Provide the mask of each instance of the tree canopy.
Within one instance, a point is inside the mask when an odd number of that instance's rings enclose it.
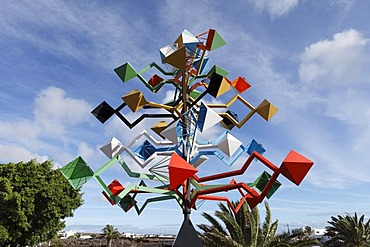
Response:
[[[245,246],[252,247],[273,247],[282,246],[286,247],[293,246],[311,246],[317,242],[316,240],[306,236],[303,230],[295,231],[292,233],[288,233],[276,234],[278,226],[278,220],[272,221],[270,208],[267,202],[265,202],[265,206],[266,214],[262,223],[260,221],[260,215],[257,207],[250,210],[247,203],[243,203],[243,205],[235,215],[230,208],[226,204],[219,203],[219,209],[215,213],[216,218],[205,212],[202,214],[211,225],[201,224],[197,226],[202,230],[201,237],[205,246],[220,247],[232,247],[236,246],[241,247]]]
[[[57,232],[65,227],[64,218],[73,216],[73,211],[82,205],[82,197],[80,192],[73,189],[67,181],[58,170],[53,169],[53,164],[50,160],[39,164],[36,160],[32,160],[26,163],[22,162],[16,163],[0,164],[0,246],[14,246],[19,245],[21,246],[32,245],[49,240],[56,236]]]
[[[112,243],[112,239],[119,238],[120,234],[117,228],[112,225],[108,224],[103,228],[102,227],[103,237],[107,239],[107,246],[110,247]]]
[[[365,215],[358,217],[356,212],[354,216],[347,214],[345,216],[339,215],[336,217],[332,215],[331,220],[327,222],[331,225],[326,228],[326,235],[332,237],[329,241],[325,243],[325,246],[334,246],[338,247],[345,246],[350,246],[361,247],[370,246],[370,220],[365,221]]]

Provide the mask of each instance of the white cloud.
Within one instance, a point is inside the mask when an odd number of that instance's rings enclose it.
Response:
[[[41,161],[46,160],[48,156],[56,162],[64,163],[71,156],[67,152],[67,144],[72,143],[73,135],[72,129],[77,128],[79,124],[86,122],[92,108],[88,103],[83,100],[66,97],[65,91],[59,88],[53,87],[49,87],[40,91],[37,95],[34,101],[34,118],[25,117],[20,119],[16,119],[11,122],[7,121],[0,121],[0,139],[2,140],[0,144],[0,156],[2,160],[12,161],[25,160],[36,158]],[[88,154],[90,151],[88,147],[81,144],[79,149],[83,152]],[[72,131],[64,131],[67,128]]]
[[[299,67],[299,75],[304,87],[310,88],[311,95],[315,95],[317,112],[311,122],[306,122],[302,119],[295,121],[296,125],[303,124],[307,130],[299,135],[307,151],[313,154],[319,166],[315,166],[308,179],[312,183],[318,186],[342,187],[363,181],[367,181],[369,175],[368,170],[367,155],[364,151],[370,149],[370,128],[368,124],[370,120],[370,99],[368,93],[370,89],[369,73],[370,59],[369,40],[358,30],[349,29],[333,35],[332,39],[321,40],[307,47],[301,57],[301,63]],[[342,183],[346,178],[346,184]]]
[[[173,100],[174,98],[175,90],[167,90],[163,99],[162,100],[162,104],[164,104],[169,102]]]
[[[267,11],[271,17],[272,18],[276,18],[284,16],[298,6],[299,2],[299,0],[254,0],[250,2],[255,5],[256,8],[260,11]]]
[[[369,80],[370,76],[370,72],[368,69],[370,66],[370,52],[369,39],[364,37],[362,33],[356,30],[350,29],[334,35],[332,39],[322,40],[307,47],[301,57],[301,63],[299,69],[299,74],[301,81],[309,85],[316,94],[321,97],[324,103],[324,111],[327,116],[333,117],[350,124],[362,126],[366,124],[370,119],[370,100],[367,93],[370,88]]]
[[[36,159],[39,162],[43,162],[51,158],[48,157],[48,156],[35,153],[31,152],[29,149],[22,147],[18,145],[10,144],[12,145],[4,145],[0,144],[0,155],[1,159],[0,161],[3,163],[8,163],[10,162],[17,163],[22,161],[27,162],[32,159]]]
[[[63,134],[65,125],[77,125],[82,122],[87,120],[91,110],[91,106],[86,102],[84,100],[78,99],[69,98],[65,96],[65,91],[61,89],[52,86],[47,88],[40,91],[35,100],[35,107],[33,112],[35,116],[35,120],[43,129],[46,133],[59,134]]]
[[[81,142],[78,147],[78,154],[83,157],[85,158],[83,159],[89,159],[96,155],[96,150],[90,147],[89,146],[87,143],[83,142]]]
[[[23,120],[9,122],[11,121],[1,121],[0,124],[0,135],[1,139],[5,140],[9,143],[19,143],[27,145],[35,144],[33,141],[37,139],[38,131],[34,123],[31,121],[25,119],[21,119]]]
[[[320,87],[327,88],[326,85],[334,85],[347,86],[356,85],[363,82],[370,74],[368,68],[370,64],[370,53],[367,46],[370,40],[366,38],[365,39],[362,33],[354,29],[350,29],[334,35],[332,39],[322,40],[307,47],[301,57],[302,61],[299,70],[299,75],[302,82],[319,84]]]

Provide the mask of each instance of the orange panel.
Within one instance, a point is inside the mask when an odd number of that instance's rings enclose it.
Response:
[[[231,84],[239,93],[243,93],[252,86],[246,81],[247,80],[243,77],[239,77],[235,79]]]
[[[171,190],[175,189],[180,185],[187,179],[194,175],[198,170],[186,161],[176,153],[174,152],[172,155],[169,165],[169,169],[170,187]]]
[[[281,174],[285,176],[288,179],[297,185],[299,185],[306,175],[314,163],[310,160],[301,155],[293,150],[292,149],[282,163],[280,170]]]

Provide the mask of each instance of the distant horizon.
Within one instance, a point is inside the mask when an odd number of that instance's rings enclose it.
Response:
[[[121,234],[125,233],[142,234],[148,234],[169,235],[176,235],[181,225],[180,223],[179,228],[174,231],[171,232],[166,229],[159,229],[159,232],[157,227],[150,228],[146,228],[147,230],[131,227],[132,231],[126,230],[121,230],[123,229],[127,229],[127,225],[114,225],[112,226],[116,227]],[[101,225],[70,225],[66,227],[62,230],[67,231],[72,230],[79,233],[93,233],[97,234],[102,233],[102,229],[105,225],[99,226]],[[150,232],[150,229],[152,229],[152,232]]]
[[[173,228],[167,229],[165,227],[161,228],[160,229],[158,233],[158,227],[157,227],[142,229],[131,227],[133,229],[132,231],[126,230],[120,230],[122,229],[126,229],[129,227],[126,225],[114,225],[112,226],[116,227],[121,234],[125,233],[142,234],[147,235],[145,234],[166,235],[174,235],[176,236],[181,225],[182,224],[179,224],[178,229],[174,230]],[[62,230],[67,231],[72,230],[77,233],[92,233],[97,234],[102,233],[101,229],[106,225],[99,226],[101,225],[70,225],[66,227]],[[309,226],[313,228],[311,229],[318,230],[323,230],[326,228],[316,228],[312,226]],[[290,231],[294,229],[301,228],[303,227],[289,227]],[[285,231],[281,230],[277,233],[281,233]],[[152,229],[152,232],[149,230]],[[196,226],[195,227],[199,230]]]

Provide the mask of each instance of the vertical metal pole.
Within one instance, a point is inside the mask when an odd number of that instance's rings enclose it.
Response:
[[[188,152],[189,139],[188,126],[190,124],[185,116],[184,116],[182,120],[183,122],[182,129],[182,133],[184,138],[183,149],[183,158],[188,162],[189,162],[189,158],[187,154]],[[190,219],[190,212],[191,210],[189,206],[190,202],[190,179],[187,179],[185,188],[184,189],[186,193],[184,193],[184,197],[185,197],[183,208],[184,220]],[[183,70],[182,83],[182,100],[183,104],[182,113],[184,113],[189,109],[187,108],[188,96],[187,92],[188,86],[188,76],[186,68],[184,72]]]

